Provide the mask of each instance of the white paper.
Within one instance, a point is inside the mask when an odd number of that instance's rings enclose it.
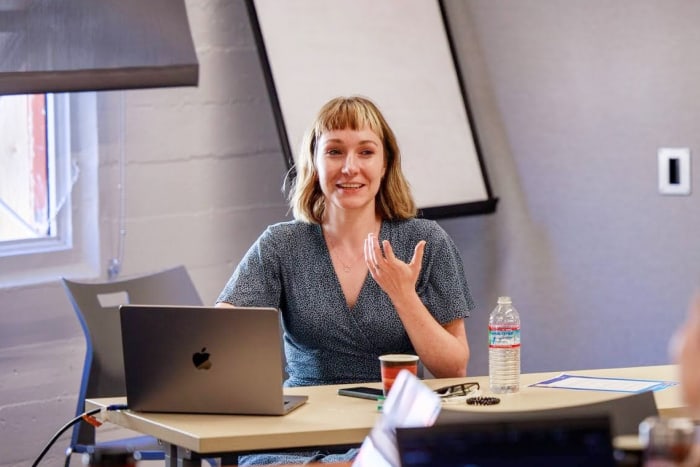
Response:
[[[639,393],[647,391],[656,391],[679,384],[677,382],[669,381],[617,378],[582,376],[562,374],[554,378],[533,384],[532,387],[539,387],[584,390],[605,391],[635,393]]]

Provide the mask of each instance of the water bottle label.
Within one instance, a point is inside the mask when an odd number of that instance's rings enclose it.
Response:
[[[520,328],[511,326],[489,326],[489,348],[520,348]]]

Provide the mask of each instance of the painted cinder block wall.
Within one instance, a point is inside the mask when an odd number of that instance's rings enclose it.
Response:
[[[656,148],[681,145],[698,151],[700,61],[696,23],[700,22],[700,5],[680,0],[571,1],[447,0],[446,4],[494,190],[501,201],[494,215],[440,220],[459,246],[478,307],[466,322],[472,350],[470,374],[486,374],[486,318],[498,295],[511,294],[523,317],[523,370],[540,371],[666,363],[668,337],[682,318],[689,295],[700,280],[700,250],[696,240],[700,225],[697,197],[662,197],[656,193]],[[98,93],[101,277],[106,278],[107,261],[117,252],[120,154],[125,154],[126,229],[122,277],[150,272],[185,263],[204,301],[212,303],[240,257],[267,224],[289,218],[280,190],[284,167],[271,109],[242,0],[188,0],[188,13],[200,65],[200,87],[190,88]],[[0,290],[0,467],[28,465],[55,431],[73,415],[84,349],[79,326],[58,281]],[[43,465],[61,465],[64,443],[57,443]],[[99,433],[110,436],[120,431],[104,426]],[[698,164],[692,164],[693,181],[699,174]],[[125,129],[118,129],[123,107]]]
[[[119,158],[125,154],[124,186],[126,214],[122,277],[157,271],[185,263],[205,303],[212,303],[245,250],[267,224],[284,219],[287,211],[280,189],[284,168],[271,109],[243,1],[187,1],[188,16],[200,65],[199,87],[97,93],[99,129],[100,278],[106,280],[107,261],[118,253],[120,184]],[[0,466],[28,466],[51,436],[74,415],[85,347],[79,325],[64,292],[57,280],[39,285],[0,289],[0,462]],[[58,441],[41,465],[62,465],[66,441]],[[105,438],[116,436],[122,432],[106,425],[98,431]],[[73,465],[80,465],[80,456],[74,456]]]

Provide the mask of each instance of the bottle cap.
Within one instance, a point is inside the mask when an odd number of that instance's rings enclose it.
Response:
[[[497,302],[497,304],[511,304],[512,302],[511,298],[508,296],[499,296]]]

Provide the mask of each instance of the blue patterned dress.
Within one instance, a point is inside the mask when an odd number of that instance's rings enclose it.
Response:
[[[416,353],[388,296],[368,273],[354,306],[349,308],[334,269],[320,225],[290,220],[270,226],[251,247],[236,269],[217,300],[240,306],[261,306],[278,308],[282,311],[287,375],[285,387],[381,381],[377,356],[387,353]],[[426,241],[423,263],[416,287],[419,297],[438,322],[444,324],[467,316],[474,305],[464,273],[462,260],[454,242],[434,220],[410,219],[399,221],[383,221],[379,234],[380,240],[389,240],[397,258],[407,263],[411,260],[415,246],[421,239]],[[270,456],[265,456],[264,462],[271,462]]]

